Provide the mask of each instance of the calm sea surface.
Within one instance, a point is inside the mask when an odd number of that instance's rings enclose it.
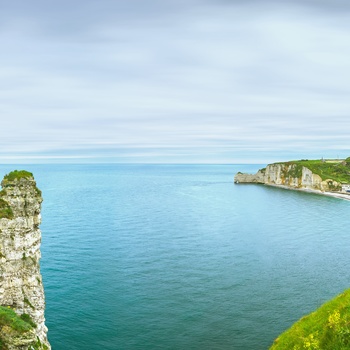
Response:
[[[252,350],[266,349],[281,332],[302,316],[318,307],[322,303],[350,286],[350,232],[348,225],[349,201],[255,185],[233,185],[233,176],[238,170],[255,172],[261,166],[255,165],[195,165],[53,165],[19,166],[1,165],[2,174],[11,170],[24,168],[33,172],[44,197],[42,230],[43,236],[41,265],[47,301],[46,315],[50,341],[54,350],[171,349],[227,349]]]

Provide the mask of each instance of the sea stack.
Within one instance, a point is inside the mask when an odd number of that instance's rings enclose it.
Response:
[[[0,327],[0,347],[8,350],[17,349],[25,350],[36,349],[51,349],[47,336],[47,329],[44,316],[45,304],[45,298],[39,261],[41,257],[40,247],[41,241],[41,232],[39,228],[41,221],[41,204],[43,200],[41,192],[37,187],[33,175],[26,171],[14,171],[5,176],[1,183],[2,189],[0,193]]]

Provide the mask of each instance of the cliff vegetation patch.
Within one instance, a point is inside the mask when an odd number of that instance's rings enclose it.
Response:
[[[321,306],[319,309],[309,315],[302,318],[280,336],[276,339],[270,350],[300,350],[304,349],[315,350],[321,350],[350,349],[350,289]]]
[[[4,180],[6,181],[10,181],[19,180],[22,178],[33,178],[33,174],[30,172],[23,170],[15,170],[4,176]]]
[[[29,315],[25,316],[24,315],[24,320],[21,316],[17,315],[13,309],[9,307],[0,306],[0,326],[1,328],[5,326],[7,326],[16,331],[22,333],[26,332],[34,328],[33,327],[34,322],[30,319]]]
[[[15,170],[5,175],[3,180],[2,183],[3,187],[13,187],[14,184],[10,182],[21,180],[23,178],[30,179],[34,179],[34,177],[32,173],[25,170]],[[42,192],[35,185],[35,190],[38,196],[42,196]],[[0,197],[4,195],[6,195],[6,191],[4,188],[0,193]]]
[[[24,297],[24,301],[30,308],[35,309],[33,305],[31,303],[27,297]]]
[[[9,204],[4,199],[0,198],[0,219],[2,218],[13,219],[14,215],[12,210]]]
[[[295,165],[289,170],[288,175],[295,177],[300,177],[303,166],[311,170],[315,174],[319,175],[323,180],[331,179],[337,182],[342,183],[350,183],[350,156],[344,160],[312,160],[302,159],[302,160],[279,163],[276,164]]]
[[[283,177],[286,178],[301,178],[303,165],[297,163],[293,163],[291,164],[287,163],[284,169]]]
[[[33,320],[31,318],[29,314],[23,313],[25,314],[23,314],[19,317],[24,321],[31,325],[33,327],[31,328],[36,328],[37,326]]]

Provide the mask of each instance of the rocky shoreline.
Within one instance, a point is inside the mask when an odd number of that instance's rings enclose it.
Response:
[[[311,189],[303,188],[295,188],[287,186],[282,185],[266,184],[266,186],[268,186],[290,190],[303,192],[326,196],[343,199],[346,200],[350,200],[350,192],[349,194],[336,192],[324,192],[320,190]]]

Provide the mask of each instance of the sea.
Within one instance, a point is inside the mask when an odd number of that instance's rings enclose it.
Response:
[[[255,172],[264,165],[224,165],[60,164],[28,165],[0,165],[3,174],[15,169],[33,171],[38,187],[43,191],[41,265],[46,298],[46,323],[49,329],[48,338],[54,350],[183,350],[192,349],[205,350],[226,349],[249,350],[268,349],[278,335],[303,316],[318,308],[321,304],[350,287],[350,258],[349,201],[324,196],[257,185],[235,185],[233,179],[236,172]]]

